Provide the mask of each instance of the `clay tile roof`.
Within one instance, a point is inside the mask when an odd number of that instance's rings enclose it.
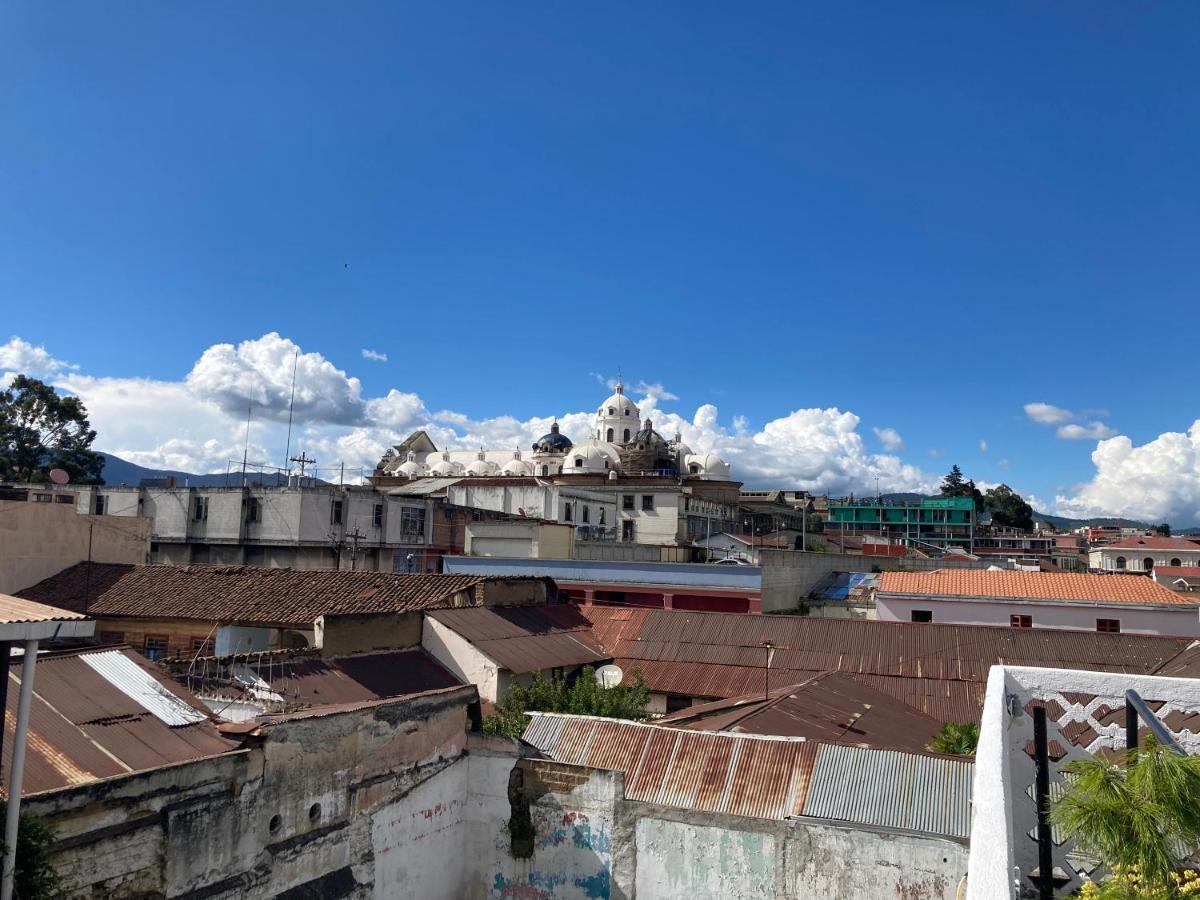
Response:
[[[151,617],[288,626],[309,625],[323,614],[405,612],[453,605],[455,595],[495,577],[472,575],[412,574],[318,570],[269,569],[241,566],[136,566],[80,563],[19,593],[25,598],[81,611],[93,617]]]
[[[942,569],[929,572],[886,572],[881,575],[879,593],[884,594],[1061,601],[1066,602],[1117,603],[1195,606],[1199,602],[1172,591],[1148,578],[1129,575],[1099,575],[1075,573],[998,571],[959,569]]]

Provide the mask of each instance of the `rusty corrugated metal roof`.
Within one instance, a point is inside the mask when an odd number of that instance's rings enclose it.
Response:
[[[618,769],[625,773],[627,799],[702,811],[776,819],[796,815],[803,803],[818,745],[810,742],[750,735],[708,734],[642,723],[548,713],[530,713],[531,721],[522,738],[557,761],[592,767]]]
[[[940,722],[882,692],[858,682],[853,676],[837,673],[822,673],[801,683],[774,690],[765,698],[762,691],[684,709],[657,720],[661,724],[711,732],[724,731],[794,737],[823,742],[923,752],[940,727]]]
[[[100,778],[211,756],[234,749],[239,745],[220,736],[208,712],[181,687],[153,672],[151,665],[131,650],[104,649],[42,655],[36,664],[23,789],[26,794],[88,782]],[[172,728],[135,698],[138,691],[123,691],[121,678],[115,683],[85,662],[84,656],[119,653],[156,683],[167,686],[178,702],[198,711],[200,721]],[[10,667],[2,767],[5,786],[11,759],[21,660],[17,658]],[[148,686],[138,678],[140,692]]]
[[[623,771],[626,799],[701,811],[770,819],[806,816],[962,838],[968,835],[973,765],[970,761],[932,755],[826,744],[796,739],[743,734],[695,732],[661,725],[552,713],[532,713],[522,739],[558,762]]]
[[[612,658],[593,636],[590,622],[572,605],[529,607],[487,607],[430,611],[427,615],[454,631],[504,668],[516,674],[603,661]]]

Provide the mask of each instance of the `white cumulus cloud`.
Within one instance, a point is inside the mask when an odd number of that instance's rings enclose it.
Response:
[[[1166,521],[1181,528],[1200,524],[1200,420],[1196,420],[1186,432],[1166,432],[1140,446],[1135,446],[1128,436],[1120,435],[1099,442],[1091,457],[1096,470],[1091,480],[1067,495],[1057,496],[1055,506],[1060,514],[1077,517],[1086,517],[1102,515],[1121,516],[1154,522]]]
[[[903,438],[896,429],[889,427],[873,427],[873,432],[877,438],[887,450],[894,451],[902,449],[904,445]]]
[[[1075,414],[1069,410],[1042,402],[1032,402],[1024,405],[1024,410],[1027,416],[1036,423],[1044,425],[1055,425],[1068,422],[1075,418]]]
[[[1079,413],[1063,408],[1040,402],[1025,404],[1024,409],[1028,417],[1039,424],[1056,427],[1056,434],[1058,438],[1066,440],[1100,440],[1114,436],[1117,432],[1094,417],[1107,414],[1102,410],[1084,410]]]
[[[65,372],[77,370],[78,366],[55,358],[41,345],[35,345],[14,335],[8,342],[0,346],[0,373],[7,375],[23,374],[33,378],[43,379],[50,378]],[[7,376],[3,381],[8,382]]]
[[[361,353],[362,357],[367,360],[387,363],[388,357],[386,353],[367,348],[362,348]]]
[[[1115,436],[1117,432],[1101,422],[1094,421],[1086,424],[1074,423],[1060,426],[1056,431],[1057,436],[1062,439],[1071,440],[1101,440]]]

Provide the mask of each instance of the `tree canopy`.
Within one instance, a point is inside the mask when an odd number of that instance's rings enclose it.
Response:
[[[960,468],[955,464],[947,475],[943,479],[940,489],[940,495],[944,497],[969,497],[973,499],[975,511],[977,514],[983,511],[985,507],[984,496],[978,489],[974,481],[965,478]]]
[[[47,481],[50,469],[64,469],[74,483],[102,483],[103,457],[90,449],[97,433],[90,427],[87,411],[79,398],[59,395],[52,387],[38,380],[18,374],[7,389],[0,392],[0,479],[17,482]]]
[[[1033,509],[1022,497],[1004,483],[988,490],[985,496],[985,507],[991,514],[993,524],[1016,528],[1026,531],[1033,530]]]
[[[938,732],[928,744],[928,749],[933,752],[950,755],[971,756],[975,754],[978,742],[980,729],[978,723],[960,723],[948,722],[943,724]]]
[[[548,678],[536,672],[529,687],[514,683],[495,707],[495,712],[484,719],[483,729],[486,733],[520,737],[528,723],[525,713],[529,711],[556,712],[634,720],[648,719],[649,690],[639,672],[635,674],[634,685],[605,688],[599,684],[591,667],[585,667],[571,683],[562,674]]]

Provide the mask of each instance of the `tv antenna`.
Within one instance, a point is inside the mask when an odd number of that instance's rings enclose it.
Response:
[[[292,431],[295,391],[299,351],[299,347],[297,347],[294,356],[290,398],[289,403],[289,410],[287,434],[287,440],[285,448],[285,461],[293,461],[289,458],[290,448],[290,442]]]
[[[290,457],[289,462],[297,463],[300,469],[299,476],[302,480],[305,476],[306,465],[315,464],[316,460],[311,458],[307,458],[303,450],[302,453],[297,457]]]

